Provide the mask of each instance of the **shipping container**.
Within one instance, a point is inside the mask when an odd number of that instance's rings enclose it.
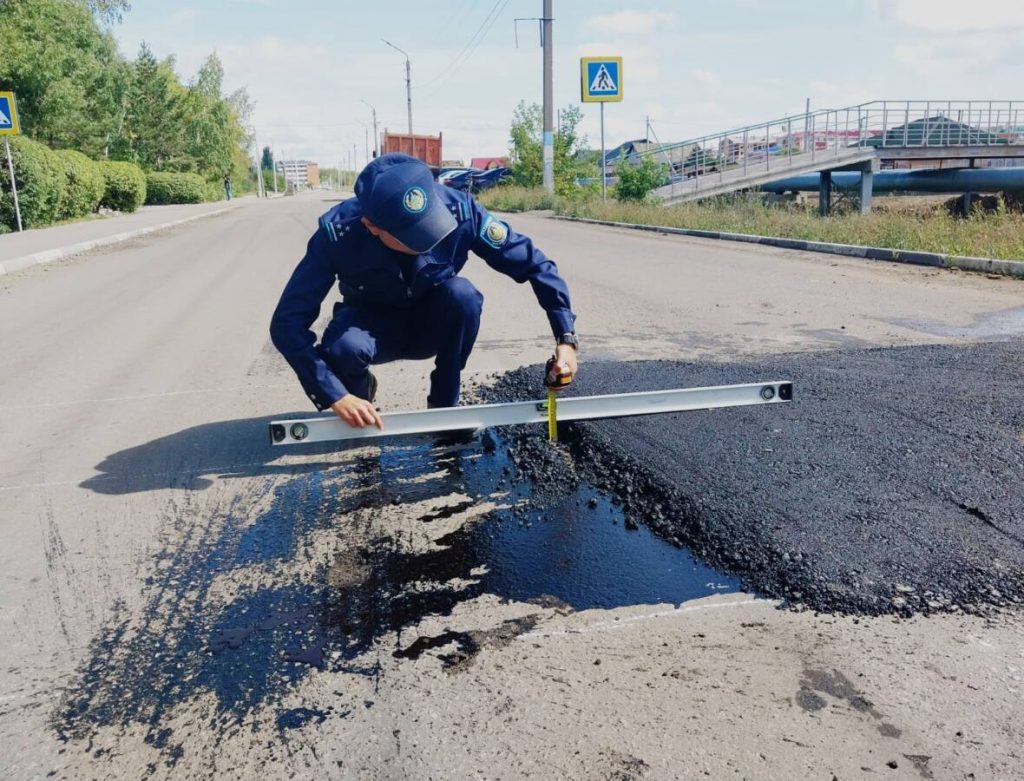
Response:
[[[400,133],[392,133],[385,129],[383,136],[382,150],[384,154],[398,152],[418,158],[433,168],[440,168],[442,160],[442,133],[435,136]]]

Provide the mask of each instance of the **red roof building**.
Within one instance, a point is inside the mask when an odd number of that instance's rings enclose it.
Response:
[[[477,157],[471,159],[470,166],[472,168],[487,170],[509,166],[509,161],[507,157]]]

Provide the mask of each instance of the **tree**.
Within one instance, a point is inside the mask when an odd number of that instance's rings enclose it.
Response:
[[[232,154],[240,142],[238,124],[231,107],[221,96],[223,80],[223,68],[216,54],[211,54],[204,62],[186,92],[183,99],[187,141],[186,156],[195,170],[206,174],[218,173],[222,175],[232,170],[233,165]]]
[[[682,167],[685,176],[690,177],[697,175],[703,176],[707,173],[717,171],[721,163],[720,159],[712,152],[700,146],[695,146],[683,162]]]
[[[209,56],[186,87],[176,75],[173,56],[160,61],[144,43],[133,62],[122,58],[111,34],[99,25],[114,23],[130,8],[128,0],[0,0],[0,90],[11,89],[17,93],[24,134],[53,148],[70,148],[91,156],[134,162],[151,171],[196,172],[212,183],[230,172],[238,191],[251,182],[251,100],[243,88],[227,96],[223,95],[224,69],[215,53]]]
[[[132,71],[128,89],[127,112],[114,157],[135,162],[147,170],[189,171],[196,168],[186,157],[187,141],[185,91],[178,82],[173,70],[173,58],[159,62],[144,42],[135,61],[131,66]]]
[[[271,149],[269,146],[265,146],[262,151],[261,160],[261,168],[268,171],[273,169],[273,158]]]
[[[516,184],[528,187],[540,186],[543,181],[543,118],[541,105],[535,103],[531,104],[521,101],[514,111],[510,132],[512,167],[512,181]],[[571,106],[560,113],[559,127],[554,136],[554,179],[556,192],[564,195],[579,190],[577,181],[582,178],[595,175],[594,164],[581,157],[587,139],[578,135],[577,128],[583,117],[579,107]]]
[[[129,0],[84,0],[84,5],[101,23],[109,25],[113,23],[122,21],[123,14],[128,12],[131,7]]]
[[[101,31],[84,3],[73,0],[3,0],[0,15],[0,88],[16,91],[25,134],[54,148],[74,148],[92,156],[102,155],[124,116],[127,67],[118,54],[116,44],[110,33]]]
[[[652,190],[664,184],[666,180],[666,173],[665,166],[657,163],[649,156],[644,156],[639,164],[633,165],[627,160],[623,160],[616,168],[618,180],[615,190],[615,197],[621,201],[642,202]]]

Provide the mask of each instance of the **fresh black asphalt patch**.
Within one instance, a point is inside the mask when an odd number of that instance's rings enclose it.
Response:
[[[739,575],[745,588],[806,608],[838,613],[901,614],[958,611],[983,613],[1024,602],[1024,341],[910,347],[783,355],[742,363],[623,362],[585,364],[571,393],[583,395],[780,380],[793,381],[796,400],[791,404],[662,415],[561,425],[576,470],[666,539],[690,547],[705,564]],[[534,464],[536,482],[557,486],[561,465],[542,453],[552,449],[537,428],[510,433],[518,462]],[[505,374],[486,395],[494,401],[542,397],[539,367]]]

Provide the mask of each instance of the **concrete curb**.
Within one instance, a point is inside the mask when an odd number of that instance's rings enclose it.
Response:
[[[154,226],[118,233],[92,240],[77,243],[14,258],[0,262],[0,275],[11,273],[30,267],[47,263],[84,252],[98,247],[112,245],[154,232],[197,220],[218,215],[237,208],[236,204]]]
[[[950,255],[936,253],[842,244],[746,234],[635,224],[575,217],[554,216],[554,219],[653,232],[683,235],[693,237],[742,242],[851,257],[933,267],[1003,275],[1024,280],[1024,262],[1018,261]]]

